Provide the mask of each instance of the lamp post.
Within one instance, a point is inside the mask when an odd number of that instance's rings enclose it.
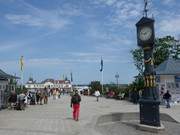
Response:
[[[136,25],[137,29],[137,42],[139,46],[143,49],[144,55],[144,63],[145,67],[144,74],[144,89],[142,92],[142,96],[139,101],[140,107],[140,124],[148,125],[151,126],[160,127],[160,122],[159,105],[160,103],[157,88],[156,90],[155,74],[154,65],[153,54],[154,42],[155,38],[154,27],[154,19],[150,18],[147,17],[147,12],[148,10],[146,8],[147,4],[147,0],[143,0],[145,1],[145,8],[144,13],[145,11],[145,16],[140,19],[137,23]]]
[[[119,78],[119,74],[117,72],[115,76],[117,83],[117,88],[119,88],[118,80]]]

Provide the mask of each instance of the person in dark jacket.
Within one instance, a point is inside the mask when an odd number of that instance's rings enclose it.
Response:
[[[17,100],[17,95],[15,91],[12,91],[10,96],[8,100],[8,101],[10,104],[11,109],[15,107]]]
[[[79,95],[77,90],[76,90],[74,95],[72,96],[71,101],[71,105],[69,106],[73,107],[73,119],[77,121],[79,120],[80,104],[81,100],[81,96]]]
[[[167,92],[163,95],[163,99],[165,99],[166,103],[166,108],[170,108],[170,105],[171,95],[167,89]]]

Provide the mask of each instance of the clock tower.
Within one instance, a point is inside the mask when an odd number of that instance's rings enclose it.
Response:
[[[139,101],[140,107],[140,124],[145,125],[157,127],[159,127],[161,126],[160,121],[159,104],[160,104],[158,93],[159,93],[156,88],[156,80],[155,82],[156,74],[154,68],[153,51],[155,38],[154,29],[154,19],[150,18],[147,17],[147,12],[148,10],[146,8],[147,4],[147,0],[145,0],[145,7],[144,11],[146,16],[142,17],[136,24],[137,32],[137,42],[138,46],[142,48],[144,53],[144,62],[145,68],[143,76],[144,80],[144,88],[142,91],[142,96]]]
[[[137,29],[137,42],[140,47],[144,47],[148,45],[152,45],[153,47],[155,38],[154,29],[154,20],[150,18],[144,17],[142,17],[137,23],[136,25]]]

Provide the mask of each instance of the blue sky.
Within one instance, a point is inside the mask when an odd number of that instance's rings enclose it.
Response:
[[[119,80],[120,83],[130,83],[137,72],[133,62],[130,50],[137,47],[135,23],[142,17],[143,4],[143,0],[0,0],[0,68],[9,73],[20,76],[20,72],[19,59],[22,54],[24,57],[24,83],[31,75],[36,81],[41,81],[47,78],[62,79],[63,74],[69,76],[72,71],[74,83],[88,83],[93,80],[101,80],[100,65],[100,60],[103,56],[104,64],[104,83],[115,82],[115,75],[117,71],[120,77]],[[170,35],[180,38],[180,5],[178,0],[150,0],[149,8],[150,8],[149,16],[153,15],[156,21],[155,27],[156,29],[156,36],[161,37],[166,35]]]

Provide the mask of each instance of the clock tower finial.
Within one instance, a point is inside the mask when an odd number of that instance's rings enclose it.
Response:
[[[148,11],[147,7],[148,3],[148,0],[144,0],[144,7],[143,16],[147,17],[147,13]]]

